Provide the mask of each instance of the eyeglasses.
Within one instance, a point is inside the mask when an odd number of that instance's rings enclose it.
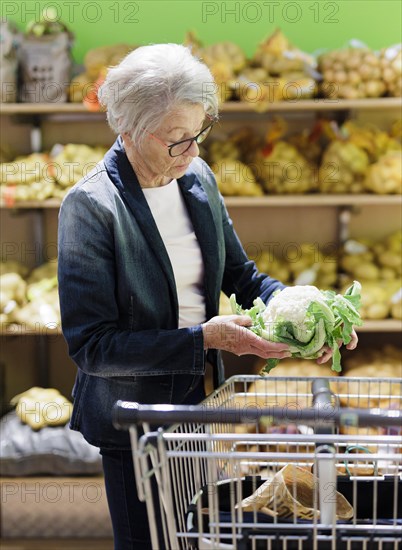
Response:
[[[210,124],[203,129],[194,137],[179,141],[168,145],[161,140],[153,134],[144,129],[148,134],[150,136],[161,144],[168,148],[169,155],[172,157],[176,157],[181,155],[188,151],[192,145],[193,142],[200,144],[207,138],[216,120],[212,120]]]

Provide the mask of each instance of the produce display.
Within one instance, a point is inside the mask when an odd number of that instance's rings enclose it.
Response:
[[[62,198],[72,185],[92,170],[103,157],[107,149],[103,147],[91,147],[79,144],[69,144],[67,145],[55,145],[50,153],[36,153],[23,157],[19,157],[12,162],[0,164],[0,197],[9,206],[22,201],[41,201],[51,198]]]
[[[348,285],[351,280],[357,278],[362,282],[361,305],[361,314],[363,319],[384,319],[391,317],[401,319],[401,304],[402,268],[401,256],[402,244],[402,232],[398,231],[379,242],[375,242],[367,240],[350,240],[346,242],[341,253],[340,262],[340,267],[348,279],[344,282],[344,286]]]
[[[1,262],[0,289],[0,319],[2,327],[10,325],[21,325],[28,330],[53,331],[59,329],[61,325],[57,281],[57,262],[53,260],[33,269],[27,276],[26,269],[15,262]]]
[[[333,291],[322,291],[311,285],[298,285],[275,292],[273,297],[266,306],[260,298],[255,299],[252,309],[244,309],[237,303],[235,294],[230,297],[233,314],[241,314],[249,316],[253,323],[250,329],[256,334],[269,341],[285,343],[289,345],[293,357],[316,359],[322,355],[322,349],[325,344],[333,349],[332,370],[339,372],[341,368],[341,358],[339,348],[339,342],[346,344],[350,343],[353,326],[361,326],[362,322],[359,313],[361,284],[355,281],[343,294],[337,294]],[[267,373],[278,364],[279,359],[268,359],[266,369]]]
[[[70,419],[72,411],[72,405],[57,389],[51,388],[44,388],[35,386],[24,392],[13,397],[11,401],[11,405],[16,407],[16,412],[22,423],[27,424],[34,430],[39,430],[44,427],[65,425]]]
[[[216,81],[220,101],[236,100],[245,102],[258,111],[267,111],[273,102],[302,100],[317,97],[355,99],[387,96],[400,97],[402,93],[402,59],[401,44],[384,47],[378,52],[355,40],[351,40],[350,46],[314,55],[305,52],[291,42],[281,29],[277,28],[271,34],[260,41],[254,53],[248,57],[239,45],[231,41],[221,41],[205,45],[194,31],[187,32],[182,42],[208,65]],[[140,45],[118,43],[89,49],[84,58],[83,66],[78,66],[73,70],[68,92],[68,101],[82,103],[91,111],[99,111],[101,107],[97,98],[97,90],[104,80],[108,68],[115,66],[131,51]],[[40,18],[28,22],[24,36],[37,40],[55,37],[65,34],[73,38],[64,23],[58,20],[54,7],[46,7]]]
[[[269,110],[269,105],[277,101],[292,101],[320,97],[335,99],[339,98],[346,99],[375,98],[385,96],[402,96],[402,56],[400,44],[383,49],[378,52],[372,51],[369,47],[354,40],[349,47],[326,52],[316,57],[300,50],[296,45],[292,44],[279,27],[258,45],[253,55],[248,59],[238,45],[227,41],[205,46],[194,32],[188,32],[183,43],[192,47],[193,53],[201,58],[209,67],[218,85],[218,96],[221,101],[236,100],[245,102],[257,111],[262,112]]]
[[[256,182],[266,194],[301,194],[318,192],[332,194],[363,193],[386,194],[402,194],[402,154],[400,121],[396,120],[387,132],[371,124],[357,124],[349,119],[340,127],[335,121],[319,120],[311,130],[305,130],[287,137],[288,126],[283,118],[275,117],[268,124],[266,134],[264,138],[248,127],[244,127],[227,135],[226,140],[221,136],[205,144],[202,155],[210,164],[217,177],[223,195],[260,195],[260,190],[255,187]],[[222,183],[223,166],[228,167],[225,175],[227,186]],[[251,169],[251,173],[244,165]]]
[[[265,249],[256,260],[258,268],[290,286],[276,295],[267,307],[257,298],[249,311],[236,303],[236,295],[229,298],[221,293],[219,315],[246,314],[253,320],[252,330],[267,340],[289,343],[293,358],[281,360],[256,360],[250,373],[270,374],[284,379],[276,381],[270,403],[264,393],[270,380],[258,380],[249,386],[248,394],[237,397],[236,405],[311,407],[311,380],[303,385],[291,377],[338,377],[330,382],[341,391],[340,405],[351,407],[402,407],[401,395],[386,396],[390,386],[383,381],[376,385],[360,378],[402,378],[401,349],[390,346],[367,350],[362,346],[353,354],[338,348],[338,342],[347,343],[353,326],[363,325],[361,319],[402,319],[402,232],[398,231],[379,242],[363,239],[347,241],[339,250],[323,250],[317,243],[303,242],[295,259],[278,256]],[[199,148],[215,174],[220,192],[225,196],[248,196],[338,193],[402,194],[401,119],[387,131],[374,126],[347,121],[340,126],[330,120],[318,119],[312,129],[290,134],[284,120],[276,119],[262,136],[251,127],[242,127],[216,139],[213,135]],[[260,44],[249,59],[237,44],[226,41],[205,45],[192,33],[187,33],[186,42],[208,64],[217,83],[220,101],[242,101],[257,112],[268,112],[272,102],[302,100],[320,97],[354,99],[381,97],[400,97],[402,93],[402,56],[401,44],[375,52],[366,47],[345,48],[316,57],[302,51],[278,29]],[[70,188],[103,158],[107,148],[69,144],[54,146],[51,151],[19,157],[2,147],[0,170],[0,201],[12,208],[22,202],[63,198]],[[61,328],[57,279],[57,261],[53,260],[32,270],[15,261],[0,262],[0,319],[4,335],[17,328],[54,334]],[[83,103],[90,112],[101,110],[96,93],[108,70],[138,46],[125,43],[91,49],[85,56],[83,70],[72,78],[68,91],[70,102]],[[72,404],[56,390],[34,387],[12,399],[20,419],[34,429],[65,424],[70,419]],[[301,433],[296,424],[271,425],[266,417],[257,424],[241,424],[233,428],[238,434],[252,431],[286,434]],[[318,366],[316,360],[324,344],[333,348],[333,362]],[[41,29],[36,23],[29,32],[37,36],[60,32],[49,24]],[[286,449],[291,453],[302,453],[307,447],[295,443]],[[355,383],[342,385],[342,376],[356,378]],[[369,433],[352,427],[348,433]],[[360,394],[378,396],[361,401]],[[301,467],[298,472],[303,476],[307,470]]]

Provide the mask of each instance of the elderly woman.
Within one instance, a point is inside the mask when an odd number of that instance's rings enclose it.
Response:
[[[246,329],[249,319],[238,315],[217,316],[220,292],[235,293],[239,302],[248,308],[258,295],[266,302],[281,283],[257,271],[255,264],[248,259],[234,230],[211,170],[198,156],[198,146],[209,134],[218,115],[213,79],[207,67],[181,45],[167,44],[141,47],[129,54],[119,65],[111,69],[100,91],[100,99],[107,109],[108,122],[119,137],[99,165],[72,189],[63,201],[59,222],[59,282],[63,332],[78,370],[73,392],[74,404],[71,427],[80,431],[91,444],[100,447],[116,550],[151,548],[145,506],[137,500],[128,434],[114,429],[111,419],[112,405],[119,399],[150,403],[197,403],[205,397],[203,379],[207,360],[213,366],[215,385],[224,380],[220,349],[239,354],[253,354],[263,358],[291,356],[286,345],[265,341]],[[319,362],[329,359],[328,352]]]

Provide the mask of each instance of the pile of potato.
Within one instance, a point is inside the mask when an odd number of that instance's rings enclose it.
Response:
[[[28,273],[26,268],[17,262],[12,261],[0,262],[0,319],[3,329],[9,325],[22,325],[25,329],[41,331],[55,331],[61,327],[57,281],[57,261],[53,260],[45,263]]]
[[[71,187],[75,183],[92,170],[105,154],[107,148],[99,147],[91,147],[79,144],[69,144],[67,145],[56,145],[50,153],[35,153],[27,156],[19,157],[12,162],[0,163],[0,196],[3,201],[10,206],[21,201],[41,201],[51,198],[62,198]]]
[[[362,301],[361,314],[363,319],[384,319],[390,317],[401,319],[402,315],[401,291],[402,281],[402,264],[401,260],[402,238],[402,231],[397,231],[380,242],[373,242],[366,240],[351,240],[346,242],[340,259],[340,267],[347,277],[344,287],[346,288],[350,280],[357,279],[362,283]]]
[[[382,77],[386,86],[388,94],[395,97],[402,97],[402,44],[398,44],[398,45],[383,49],[380,55],[380,62],[382,70]]]
[[[331,51],[320,56],[318,61],[319,69],[323,76],[323,81],[321,85],[321,90],[324,96],[333,99],[337,98],[350,99],[380,97],[385,94],[387,89],[383,80],[382,69],[379,56],[375,54],[372,50],[366,47],[351,47],[343,49]]]

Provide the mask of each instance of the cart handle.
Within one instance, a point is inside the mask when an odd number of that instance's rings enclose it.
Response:
[[[128,430],[132,425],[146,423],[165,426],[177,423],[190,422],[204,424],[220,423],[225,424],[238,424],[255,422],[263,417],[286,423],[302,423],[313,425],[318,422],[338,425],[367,426],[402,426],[402,411],[396,410],[386,410],[377,408],[361,409],[333,407],[329,411],[327,405],[323,407],[316,403],[315,407],[300,409],[289,407],[267,407],[249,406],[241,408],[213,408],[207,404],[193,405],[172,405],[168,404],[142,405],[136,402],[118,400],[115,404],[112,413],[113,423],[116,429]]]

